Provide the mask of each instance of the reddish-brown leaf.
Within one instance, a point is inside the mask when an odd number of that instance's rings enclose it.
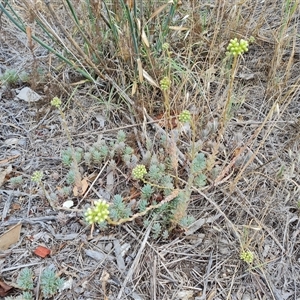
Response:
[[[4,282],[0,281],[0,295],[1,297],[5,297],[8,293],[13,287],[8,285]]]

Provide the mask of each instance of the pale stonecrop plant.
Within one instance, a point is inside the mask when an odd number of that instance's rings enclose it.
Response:
[[[44,297],[47,298],[51,297],[58,293],[58,292],[63,286],[64,280],[58,276],[52,268],[45,268],[41,274],[40,283],[41,290]],[[25,268],[21,270],[17,279],[17,286],[24,291],[21,296],[13,297],[6,297],[5,300],[33,300],[34,298],[32,291],[34,288],[34,274],[31,269]]]

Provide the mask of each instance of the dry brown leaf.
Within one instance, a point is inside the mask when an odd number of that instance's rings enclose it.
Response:
[[[83,80],[80,80],[80,81],[69,84],[71,86],[81,85],[87,83],[85,82],[89,82],[89,80],[87,79]]]
[[[179,31],[186,31],[190,29],[190,28],[178,26],[169,26],[169,29]]]
[[[13,287],[9,285],[2,281],[0,281],[0,296],[3,297],[7,296],[8,293]]]
[[[10,165],[5,169],[0,169],[0,188],[6,180],[5,179],[8,174],[11,173],[12,169],[12,166]]]
[[[20,223],[19,223],[10,228],[10,229],[0,236],[0,250],[6,250],[13,244],[14,244],[19,241],[22,224]]]
[[[151,85],[156,87],[159,88],[159,86],[151,76],[143,69],[143,76]]]
[[[135,80],[132,85],[132,90],[131,94],[132,96],[135,95],[135,94],[137,90],[137,83]]]
[[[138,70],[139,76],[139,81],[142,82],[143,82],[143,72],[142,63],[140,59],[137,59]]]
[[[80,196],[81,196],[85,193],[88,188],[89,184],[88,183],[87,178],[83,178],[81,182],[80,191],[79,188],[76,184],[73,189],[73,194],[75,197]]]
[[[110,277],[109,273],[105,270],[103,270],[100,280],[102,284],[102,289],[104,293],[104,300],[106,300],[109,298],[106,295],[106,289],[107,281],[108,281]]]
[[[19,157],[19,155],[15,155],[6,159],[0,160],[0,165],[3,164],[5,164],[12,160],[13,160],[18,157]]]
[[[146,46],[146,47],[150,48],[150,44],[147,37],[145,32],[143,28],[142,27],[142,31],[141,28],[141,23],[139,19],[138,18],[136,19],[137,21],[138,30],[141,31],[141,35],[142,40],[143,42]]]
[[[161,6],[152,14],[147,22],[147,23],[152,19],[154,18],[162,12],[168,5],[173,3],[173,1],[172,0],[167,3]]]

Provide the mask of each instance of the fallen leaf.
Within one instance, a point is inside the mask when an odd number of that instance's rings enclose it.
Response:
[[[168,3],[164,4],[161,6],[153,13],[152,14],[147,22],[147,23],[151,21],[150,20],[154,18],[162,12],[168,5],[173,3],[172,1],[168,1]]]
[[[182,290],[184,291],[179,291],[177,294],[178,299],[183,300],[188,300],[193,298],[193,296],[194,292],[189,290],[190,291],[186,290]]]
[[[86,255],[93,259],[97,261],[104,261],[106,259],[110,260],[114,260],[114,257],[110,255],[101,253],[101,252],[93,250],[86,249],[84,250]]]
[[[108,299],[106,295],[106,286],[108,279],[109,281],[110,276],[108,272],[104,269],[100,278],[100,280],[102,284],[102,289],[104,293],[104,300]]]
[[[68,280],[64,281],[63,285],[60,289],[60,291],[63,291],[68,289],[72,289],[73,285],[73,281],[74,281],[72,277],[71,276]]]
[[[87,178],[84,178],[83,180],[82,178],[80,190],[79,192],[79,187],[75,185],[73,189],[73,195],[76,196],[74,197],[81,196],[85,193],[88,188],[88,183]]]
[[[40,257],[43,258],[44,258],[50,254],[51,252],[51,250],[47,248],[42,246],[38,246],[34,251],[34,255],[35,254]]]
[[[254,78],[255,76],[255,74],[253,73],[241,73],[236,77],[246,80],[250,80]]]
[[[15,211],[16,210],[20,210],[21,209],[21,205],[18,203],[13,203],[11,207],[13,208],[11,209]]]
[[[13,160],[18,157],[19,157],[19,155],[16,155],[12,156],[2,160],[0,160],[0,165],[3,164],[5,164],[12,160]]]
[[[99,122],[100,128],[104,128],[105,126],[106,119],[105,116],[104,116],[101,114],[96,114],[95,117],[98,122]]]
[[[119,240],[117,240],[117,239],[113,241],[114,247],[114,251],[116,256],[117,262],[117,263],[119,270],[124,271],[126,270],[126,267],[124,259],[122,255],[122,251],[121,246]]]
[[[7,145],[17,145],[19,141],[19,139],[17,138],[10,138],[8,139],[7,139],[3,142]]]
[[[169,26],[169,29],[179,31],[186,31],[190,29],[191,28],[186,27],[176,26]]]
[[[6,169],[2,170],[4,169],[0,169],[0,186],[2,186],[5,181],[6,176],[12,172],[12,167],[10,164]]]
[[[10,228],[10,229],[0,236],[0,250],[6,250],[13,244],[14,244],[19,241],[22,224],[20,223],[19,223]]]
[[[2,281],[0,281],[0,296],[3,297],[7,296],[8,292],[14,287],[8,285]]]
[[[142,74],[143,72],[143,76],[151,85],[156,87],[159,88],[159,86],[153,78],[143,69]]]
[[[213,223],[220,218],[221,214],[217,214],[217,215],[209,217],[203,218],[201,218],[196,221],[188,227],[188,229],[185,233],[186,236],[194,234],[197,230],[198,230],[205,224]]]
[[[114,178],[114,173],[115,172],[111,171],[107,174],[106,183],[106,190],[108,193],[112,192],[113,189],[115,185],[114,186],[115,181]]]
[[[63,207],[67,208],[71,208],[74,204],[75,203],[71,200],[68,200],[63,203]]]
[[[80,85],[85,83],[90,81],[88,79],[84,79],[86,80],[83,80],[76,82],[70,84],[70,86]]]

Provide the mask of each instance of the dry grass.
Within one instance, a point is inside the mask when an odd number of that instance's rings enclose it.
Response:
[[[47,24],[64,42],[76,64],[94,76],[94,82],[86,82],[84,77],[33,41],[33,46],[29,48],[27,37],[15,29],[5,16],[1,16],[0,57],[0,72],[10,69],[32,73],[28,84],[44,97],[42,101],[32,104],[14,99],[20,84],[1,87],[0,134],[0,167],[5,170],[10,164],[13,170],[5,177],[0,192],[0,206],[2,213],[1,234],[19,220],[24,224],[20,242],[0,255],[1,280],[9,284],[16,281],[18,271],[28,264],[35,273],[37,282],[42,267],[54,264],[63,278],[71,281],[72,287],[59,293],[55,299],[153,299],[159,300],[246,299],[300,299],[299,250],[300,157],[299,84],[300,48],[299,1],[185,1],[176,10],[171,26],[187,27],[188,31],[170,30],[165,40],[170,46],[170,57],[156,48],[168,10],[158,13],[157,9],[166,1],[151,1],[143,4],[144,25],[153,12],[157,13],[145,27],[151,48],[139,43],[139,57],[134,49],[129,23],[122,19],[122,9],[115,0],[109,7],[119,21],[121,37],[115,42],[101,14],[108,17],[103,6],[101,10],[94,1],[94,12],[99,26],[91,27],[84,1],[74,1],[85,34],[90,42],[89,51],[84,52],[83,39],[71,19],[68,8],[59,1],[52,1],[53,12],[39,1],[29,15],[30,2],[19,0],[12,4],[31,26],[33,33],[47,39],[30,18],[34,16]],[[184,231],[176,225],[168,240],[153,239],[140,220],[102,231],[96,230],[92,238],[80,212],[69,210],[53,210],[29,180],[34,171],[43,169],[47,191],[54,192],[63,185],[67,171],[61,164],[60,153],[69,146],[65,133],[61,128],[60,116],[48,103],[55,95],[64,99],[66,118],[74,146],[87,150],[101,136],[108,141],[114,139],[119,128],[126,130],[128,142],[142,161],[148,140],[154,141],[152,151],[168,158],[158,150],[159,132],[175,133],[169,128],[172,121],[156,121],[164,115],[174,116],[187,108],[193,115],[194,125],[179,136],[177,162],[173,150],[168,149],[179,178],[179,187],[187,186],[192,190],[187,210],[197,221]],[[92,188],[86,198],[70,196],[81,210],[99,196],[120,194],[129,198],[139,189],[132,183],[128,169],[120,164],[114,172],[113,187],[107,187],[109,170],[100,166],[89,169],[81,165],[82,176],[87,177]],[[186,165],[191,159],[190,147],[196,145],[206,156],[210,164],[207,168],[208,185],[202,190],[196,189],[189,181]],[[225,54],[229,40],[235,37],[249,39],[251,35],[256,39],[238,62],[230,98],[228,103],[231,61]],[[149,83],[147,76],[143,79],[136,59],[140,58],[143,68],[157,84],[167,74],[173,82],[167,95]],[[43,244],[52,250],[51,256],[44,259],[34,256],[33,251],[38,244]],[[248,265],[239,258],[242,250],[249,250],[255,254],[254,264]],[[12,188],[7,179],[21,174],[25,179],[21,187]],[[93,45],[101,45],[101,50],[97,64],[90,60]],[[295,4],[295,10],[288,14],[286,6]],[[227,102],[230,108],[229,115],[225,110]],[[125,255],[119,254],[126,248]],[[12,295],[19,295],[18,289]],[[59,207],[65,199],[60,199]]]

